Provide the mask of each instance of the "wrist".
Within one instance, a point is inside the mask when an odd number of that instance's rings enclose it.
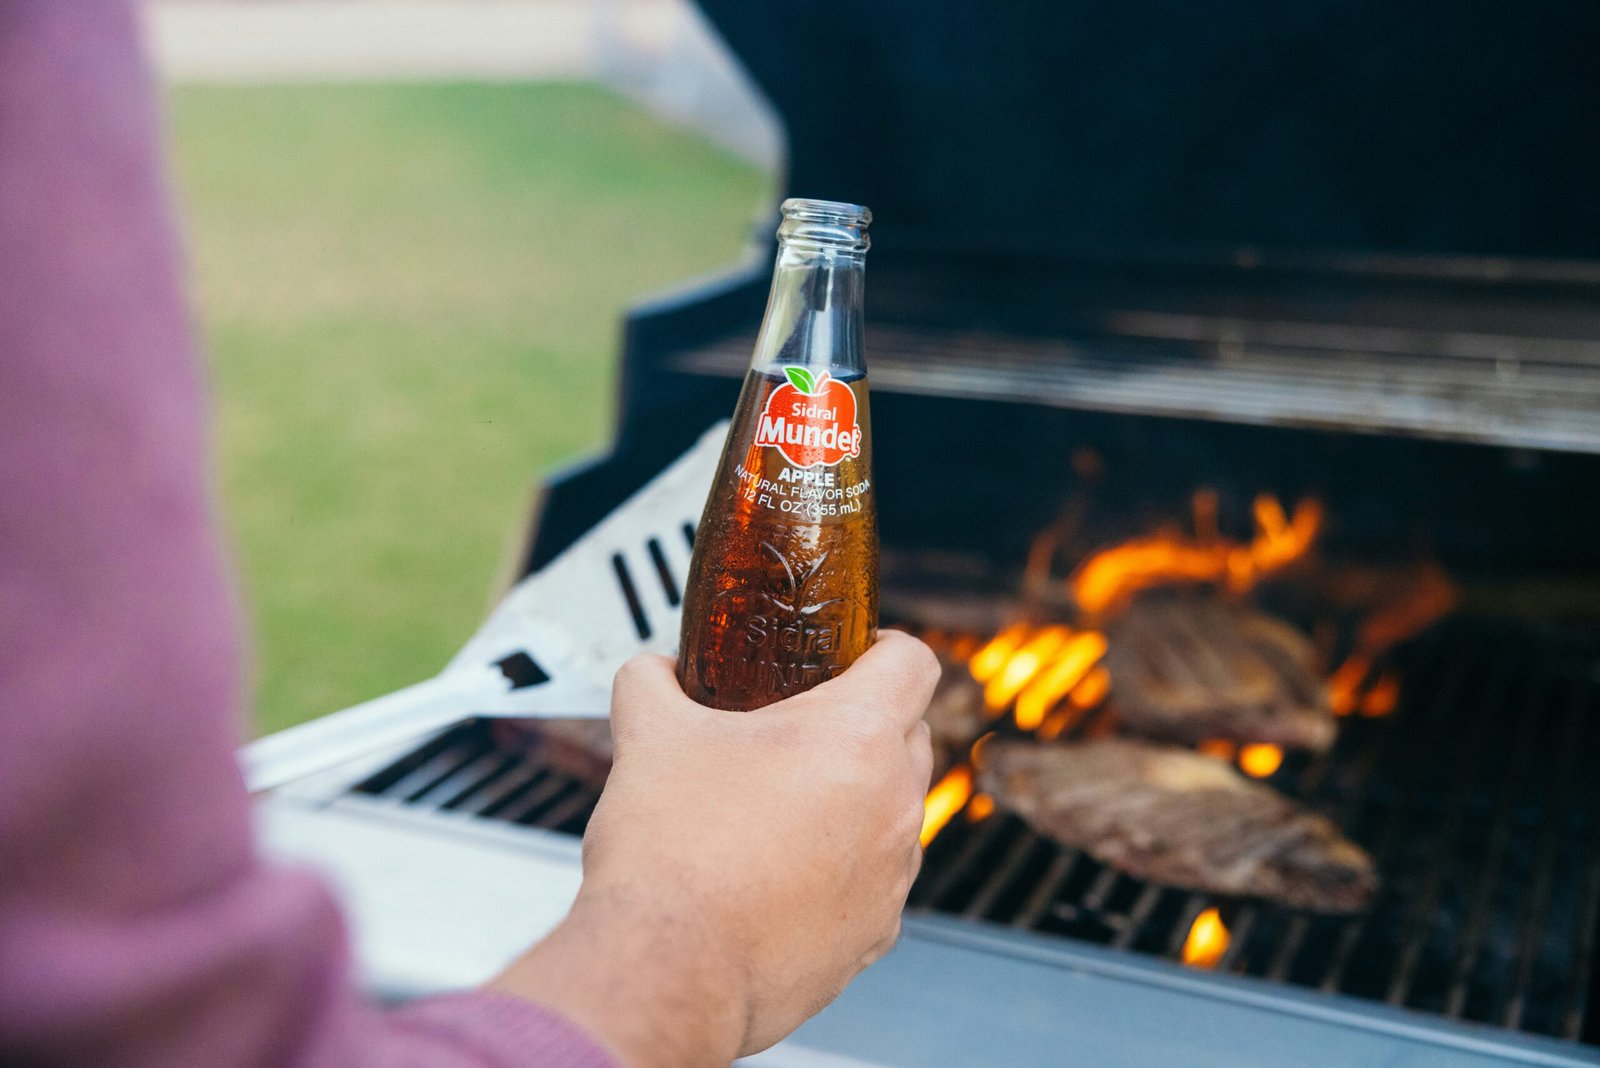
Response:
[[[612,1048],[622,1063],[632,1068],[729,1064],[740,1050],[748,1025],[748,1007],[742,970],[715,943],[699,920],[671,908],[657,895],[585,886],[569,916],[546,938],[525,953],[489,985],[493,989],[522,996],[559,1012]]]

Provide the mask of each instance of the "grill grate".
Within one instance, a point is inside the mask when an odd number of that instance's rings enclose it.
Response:
[[[1372,911],[1346,919],[1171,889],[1126,877],[1075,850],[1063,849],[1002,813],[972,824],[959,815],[930,847],[912,906],[1179,959],[1190,925],[1205,907],[1218,907],[1232,937],[1217,970],[1317,988],[1526,1032],[1578,1039],[1588,1016],[1600,859],[1596,834],[1600,783],[1583,765],[1600,741],[1600,648],[1567,635],[1529,633],[1462,621],[1451,623],[1401,652],[1405,684],[1394,716],[1346,721],[1335,750],[1319,758],[1290,756],[1269,782],[1329,816],[1374,853],[1385,883]]]
[[[944,333],[923,328],[879,326],[871,332],[873,388],[1136,414],[1210,418],[1241,423],[1392,432],[1463,441],[1583,452],[1600,450],[1600,430],[1592,415],[1600,400],[1600,347],[1593,342],[1507,336],[1413,334],[1344,325],[1266,322],[1133,312],[1110,312],[1094,336],[1071,341],[996,334]],[[738,336],[678,355],[677,367],[698,374],[740,377],[748,365],[753,339]]]
[[[356,786],[356,791],[413,807],[450,811],[571,834],[583,834],[599,792],[583,781],[515,755],[505,754],[493,744],[487,720],[472,720],[458,726]]]
[[[1178,890],[1136,880],[1043,838],[1003,811],[973,823],[960,814],[930,846],[911,906],[1177,960],[1192,921],[1207,907],[1218,907],[1232,937],[1217,970],[1354,996],[1525,1032],[1592,1041],[1592,973],[1600,915],[1600,778],[1591,774],[1584,755],[1600,751],[1600,641],[1591,633],[1526,630],[1461,619],[1447,623],[1397,653],[1405,682],[1393,716],[1345,721],[1337,747],[1319,758],[1291,755],[1269,782],[1332,818],[1376,855],[1384,884],[1372,911],[1341,919]],[[485,722],[468,722],[371,778],[357,789],[405,805],[449,810],[575,834],[582,832],[598,794],[589,784],[495,749]]]

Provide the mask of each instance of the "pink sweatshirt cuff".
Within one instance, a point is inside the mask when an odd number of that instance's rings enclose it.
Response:
[[[510,995],[485,992],[470,992],[433,997],[409,1004],[390,1014],[390,1022],[397,1031],[434,1036],[454,1051],[470,1051],[480,1057],[485,1068],[622,1068],[621,1064],[589,1034],[558,1013]]]

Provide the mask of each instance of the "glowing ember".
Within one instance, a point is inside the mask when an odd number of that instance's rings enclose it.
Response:
[[[1276,772],[1282,764],[1284,756],[1282,749],[1276,745],[1264,744],[1247,744],[1240,749],[1238,756],[1238,763],[1241,770],[1251,777],[1265,778]]]
[[[1108,669],[1103,666],[1097,666],[1071,691],[1069,698],[1073,705],[1080,709],[1089,710],[1100,704],[1109,692],[1111,677]]]
[[[1202,544],[1213,544],[1221,540],[1219,517],[1220,496],[1216,488],[1202,487],[1194,492],[1192,499],[1193,518],[1197,541]]]
[[[1393,712],[1397,704],[1400,686],[1398,675],[1393,672],[1387,672],[1362,697],[1359,710],[1362,716],[1372,718],[1387,716]]]
[[[1069,705],[1060,708],[1049,716],[1034,734],[1042,741],[1053,741],[1060,737],[1068,728],[1080,718],[1082,711],[1075,706]]]
[[[1055,658],[1018,696],[1015,711],[1016,725],[1023,730],[1035,730],[1045,722],[1047,714],[1085,679],[1107,650],[1107,640],[1100,632],[1086,631],[1072,636],[1055,649]]]
[[[1202,489],[1194,497],[1196,536],[1192,539],[1174,532],[1131,540],[1097,553],[1082,564],[1069,581],[1076,601],[1085,611],[1098,615],[1120,604],[1137,591],[1154,586],[1186,582],[1217,582],[1236,592],[1250,588],[1261,575],[1280,569],[1308,552],[1322,524],[1322,508],[1315,500],[1298,503],[1291,518],[1276,498],[1265,494],[1254,500],[1255,535],[1249,544],[1232,543],[1220,537],[1216,529],[1216,494]]]
[[[1337,716],[1346,716],[1355,710],[1363,684],[1371,670],[1371,659],[1360,653],[1354,653],[1329,677],[1328,686],[1331,711]]]
[[[978,639],[969,635],[962,635],[953,639],[948,654],[951,659],[956,661],[969,660],[979,647]]]
[[[1218,759],[1232,762],[1238,748],[1234,742],[1224,739],[1205,739],[1198,744],[1197,749],[1202,754]]]
[[[1253,503],[1258,532],[1249,552],[1257,574],[1276,570],[1296,560],[1309,550],[1322,524],[1322,508],[1317,501],[1307,500],[1297,505],[1292,519],[1286,516],[1279,501],[1270,495],[1260,495]]]
[[[931,788],[925,800],[925,815],[920,837],[921,844],[926,848],[950,820],[967,802],[972,793],[973,779],[972,767],[961,765],[953,769]]]
[[[970,755],[973,765],[977,767],[983,767],[983,751],[994,737],[995,731],[988,731],[975,740],[970,750]]]
[[[1213,968],[1220,962],[1228,947],[1230,940],[1230,934],[1217,909],[1213,907],[1204,910],[1195,919],[1185,940],[1181,959],[1186,964],[1201,968]]]
[[[969,822],[978,822],[992,815],[995,809],[995,800],[990,794],[980,793],[973,797],[967,806],[966,813]]]
[[[1446,614],[1455,606],[1458,596],[1455,584],[1438,565],[1430,563],[1422,567],[1396,600],[1380,609],[1362,623],[1357,634],[1357,648],[1376,654],[1420,632]]]

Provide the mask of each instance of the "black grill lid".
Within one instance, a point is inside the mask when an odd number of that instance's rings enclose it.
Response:
[[[877,215],[879,260],[911,249],[1110,257],[1220,257],[1248,262],[1259,254],[1460,255],[1600,260],[1600,5],[1584,0],[1515,5],[1498,0],[1448,0],[1398,4],[1383,0],[1108,0],[928,2],[924,0],[796,0],[778,5],[735,0],[700,0],[708,14],[779,110],[789,132],[791,192],[869,204]]]

